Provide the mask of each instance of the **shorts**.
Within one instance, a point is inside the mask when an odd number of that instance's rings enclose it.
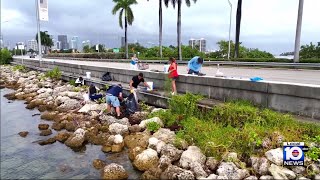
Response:
[[[114,107],[120,107],[120,103],[118,97],[113,96],[109,95],[107,95],[106,98],[106,102],[108,105],[112,105]]]

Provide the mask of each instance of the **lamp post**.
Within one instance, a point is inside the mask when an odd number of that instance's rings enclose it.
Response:
[[[35,0],[36,8],[36,13],[37,17],[36,15],[37,22],[38,42],[38,47],[39,61],[43,60],[42,59],[42,52],[41,43],[40,28],[40,17],[39,13],[40,15],[39,10],[40,0]]]
[[[301,30],[302,22],[303,8],[304,0],[299,0],[299,4],[298,15],[297,21],[296,34],[295,41],[294,58],[294,62],[297,63],[299,62],[299,56],[300,46]]]
[[[232,15],[232,2],[231,4],[230,0],[228,0],[228,1],[230,8],[230,15],[229,30],[229,37],[228,52],[228,60],[230,60],[230,55],[231,41],[231,29]]]

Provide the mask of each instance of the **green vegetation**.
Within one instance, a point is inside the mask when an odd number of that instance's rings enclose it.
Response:
[[[176,124],[183,127],[177,133],[177,138],[186,140],[190,144],[194,144],[201,148],[204,153],[208,156],[213,156],[219,158],[226,152],[237,152],[243,157],[247,157],[251,155],[263,155],[264,152],[270,149],[282,146],[278,141],[279,137],[283,136],[283,141],[307,142],[308,139],[312,141],[320,135],[320,127],[315,124],[304,123],[297,121],[289,115],[283,114],[267,109],[262,109],[255,107],[250,103],[245,101],[240,101],[228,102],[222,105],[217,106],[211,110],[199,110],[196,103],[202,97],[190,94],[174,96],[169,102],[169,110],[156,112],[149,115],[149,117],[153,117],[158,116],[164,123],[166,127]],[[307,155],[314,158],[320,152],[316,149],[310,151]],[[271,144],[263,145],[264,140],[269,140]]]
[[[75,86],[76,85],[75,80],[71,79],[73,80],[69,80],[69,84],[73,86]]]
[[[23,65],[16,65],[13,67],[13,71],[27,72],[25,71],[27,70],[26,67]]]
[[[5,64],[9,64],[12,59],[12,56],[9,50],[7,49],[1,49],[0,54],[0,63],[1,65]]]
[[[45,76],[49,78],[59,80],[61,77],[62,73],[59,69],[58,67],[53,68],[55,69],[46,72]]]
[[[317,58],[319,60],[320,57],[320,42],[317,43],[317,46],[315,45],[311,42],[310,41],[310,45],[306,44],[308,45],[303,45],[301,46],[300,55],[301,59],[306,59]],[[318,64],[319,62],[318,60]]]
[[[147,130],[149,130],[151,132],[156,132],[159,128],[160,130],[160,125],[156,122],[150,122],[146,124]]]
[[[40,31],[40,33],[41,45],[45,47],[45,52],[47,52],[50,47],[54,45],[52,38],[50,36],[47,31]],[[35,37],[35,38],[38,43],[38,32]]]

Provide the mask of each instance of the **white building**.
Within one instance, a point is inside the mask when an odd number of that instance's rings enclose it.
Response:
[[[0,48],[4,48],[4,44],[3,37],[4,36],[0,35]]]
[[[195,39],[191,38],[189,41],[189,46],[191,46],[191,48],[195,48],[199,50],[201,52],[206,52],[206,40],[203,38],[199,39]]]
[[[56,41],[56,47],[58,51],[62,49],[61,42],[62,41]]]
[[[31,49],[35,51],[38,51],[38,44],[36,40],[34,39],[30,40],[28,40],[27,45],[27,50],[30,50]]]
[[[90,40],[84,40],[86,41],[82,41],[82,47],[86,46],[87,44],[90,48],[91,47],[91,43]]]
[[[79,48],[79,37],[77,36],[73,36],[69,43],[69,48],[72,49],[78,50]]]

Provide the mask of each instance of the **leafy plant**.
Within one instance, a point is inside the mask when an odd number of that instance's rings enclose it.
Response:
[[[12,56],[9,50],[4,48],[5,49],[1,49],[0,54],[0,62],[1,66],[3,64],[9,64],[12,59]]]
[[[100,98],[95,101],[99,104],[101,104],[106,103],[106,99],[104,98]]]
[[[59,69],[58,67],[53,68],[55,69],[46,72],[45,76],[49,78],[59,80],[61,77],[62,73]]]
[[[199,113],[198,106],[197,108],[197,103],[202,97],[198,95],[196,95],[189,93],[184,94],[186,95],[181,95],[173,96],[169,101],[169,107],[172,113],[182,115],[186,117],[184,118],[194,115],[192,116],[197,116]]]
[[[73,79],[69,81],[69,84],[73,86],[75,86],[76,85],[75,80],[74,81]]]
[[[170,77],[169,79],[166,75],[164,85],[164,91],[168,94],[170,94],[172,86],[171,87],[172,80]]]
[[[16,65],[13,67],[13,71],[27,72],[26,71],[26,67],[23,65]]]
[[[156,122],[150,122],[146,124],[147,129],[151,132],[155,132],[159,129],[160,129],[161,126]]]
[[[140,104],[141,111],[149,111],[150,109],[150,107],[148,105],[141,101],[139,104]]]

